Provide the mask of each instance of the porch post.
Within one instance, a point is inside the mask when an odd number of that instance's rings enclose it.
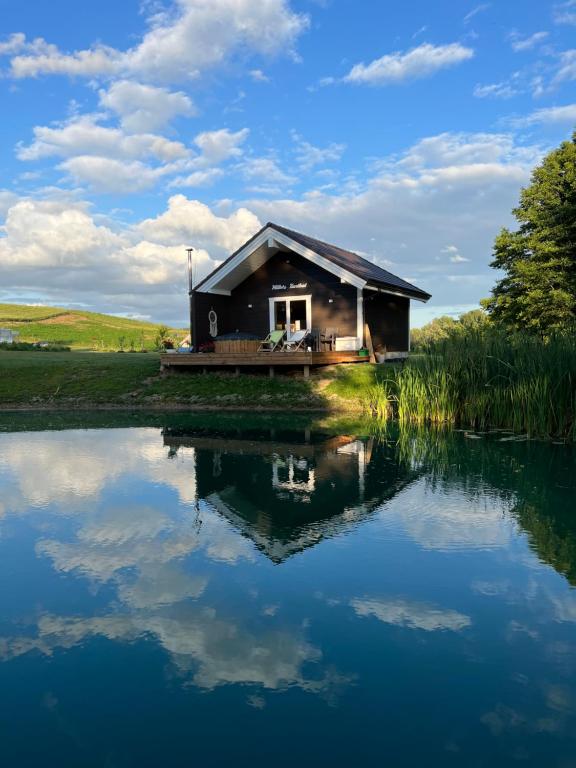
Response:
[[[359,342],[360,348],[364,346],[364,316],[363,293],[363,288],[357,288],[357,337]]]

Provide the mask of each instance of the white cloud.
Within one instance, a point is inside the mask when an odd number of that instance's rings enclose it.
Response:
[[[166,89],[129,81],[121,80],[113,83],[107,90],[100,90],[100,102],[102,106],[115,112],[120,118],[121,123],[124,129],[132,133],[144,133],[158,131],[177,116],[193,116],[196,112],[192,101],[189,96],[181,92],[171,92]]]
[[[18,54],[32,47],[34,43],[27,43],[26,36],[22,33],[13,33],[5,40],[0,43],[0,56],[9,56]],[[43,41],[39,44],[43,45]]]
[[[185,322],[186,310],[185,279],[185,246],[194,245],[199,279],[207,274],[226,256],[259,229],[261,223],[253,213],[241,208],[225,216],[216,216],[205,204],[177,195],[170,198],[168,210],[156,218],[143,221],[132,226],[119,227],[93,216],[86,204],[69,200],[19,200],[9,208],[0,238],[0,286],[10,286],[16,295],[25,291],[42,296],[44,301],[55,304],[70,303],[71,297],[89,307],[96,301],[99,311],[143,313],[181,325]]]
[[[115,74],[119,71],[120,59],[120,53],[109,47],[99,46],[89,50],[79,51],[72,54],[65,54],[59,51],[56,46],[45,43],[43,52],[15,56],[11,61],[11,73],[15,78],[35,77],[41,74],[77,76],[81,77],[110,76]]]
[[[140,161],[124,161],[112,158],[85,155],[81,155],[66,160],[58,165],[59,169],[66,171],[74,182],[82,185],[86,185],[96,192],[120,194],[132,194],[151,188],[162,178],[169,174],[173,173],[182,167],[178,164],[166,164],[152,167]]]
[[[576,25],[576,0],[567,0],[567,2],[560,3],[553,7],[553,19],[556,24],[567,25]]]
[[[253,235],[261,226],[258,218],[251,211],[241,207],[227,217],[216,216],[208,206],[196,200],[190,200],[181,194],[169,198],[167,211],[155,218],[146,219],[137,226],[137,231],[148,240],[168,245],[184,243],[191,243],[196,246],[208,248],[215,245],[226,252],[232,252]]]
[[[18,200],[18,195],[13,192],[13,191],[5,189],[0,189],[0,220],[4,218],[9,210]]]
[[[199,134],[195,137],[194,142],[202,152],[202,159],[207,164],[218,164],[232,158],[242,156],[242,151],[241,146],[245,141],[249,134],[249,129],[245,128],[233,133],[228,129],[223,129],[212,131],[207,131]]]
[[[576,124],[576,103],[574,104],[544,108],[540,109],[525,117],[514,120],[514,125],[549,124],[560,124],[564,123],[571,124]]]
[[[576,48],[560,53],[560,61],[559,66],[553,79],[552,84],[555,85],[565,81],[571,81],[576,79]]]
[[[90,114],[72,118],[65,123],[55,127],[41,126],[34,128],[34,141],[29,145],[20,144],[17,148],[18,159],[25,161],[35,161],[54,156],[64,158],[58,168],[65,171],[75,183],[88,186],[98,192],[134,193],[151,187],[165,176],[187,170],[192,162],[190,150],[181,143],[152,133],[127,133],[122,129],[100,125],[101,115]]]
[[[254,69],[249,72],[250,77],[256,82],[261,82],[266,83],[270,82],[270,78],[260,69]]]
[[[454,305],[453,288],[447,278],[451,264],[448,258],[437,263],[435,257],[449,244],[455,244],[469,263],[458,263],[458,271],[476,276],[473,281],[459,285],[459,304],[475,305],[489,291],[494,279],[488,267],[493,241],[499,227],[512,224],[510,213],[542,152],[540,146],[518,144],[510,133],[442,134],[424,138],[398,155],[386,157],[373,164],[365,180],[293,199],[286,191],[289,183],[277,182],[278,190],[266,189],[271,199],[248,199],[242,206],[223,200],[213,209],[182,194],[171,196],[166,208],[156,216],[128,225],[94,217],[87,206],[61,195],[45,200],[7,198],[7,227],[0,241],[0,285],[10,286],[15,295],[39,296],[54,303],[75,301],[98,302],[100,310],[144,313],[160,320],[183,323],[186,316],[184,249],[189,244],[199,249],[199,277],[257,232],[262,221],[276,220],[310,234],[366,254],[384,267],[390,260],[398,265],[391,269],[433,293],[433,305]],[[286,174],[269,158],[257,158],[251,169],[243,157],[237,164],[239,173],[252,172],[254,181],[278,171],[282,180]],[[177,174],[181,177],[211,168],[195,167]]]
[[[427,77],[442,69],[456,65],[473,57],[474,51],[457,43],[437,46],[425,43],[404,53],[400,52],[385,55],[367,64],[361,63],[354,66],[348,74],[343,78],[344,82],[356,84],[383,85]]]
[[[9,208],[2,230],[4,237],[0,238],[1,267],[15,266],[20,268],[57,267],[77,268],[94,264],[123,245],[123,239],[106,227],[97,225],[87,211],[86,206],[50,201],[21,200]]]
[[[207,70],[224,64],[234,58],[247,58],[252,55],[272,56],[293,51],[296,40],[308,26],[308,19],[305,15],[294,13],[284,0],[178,0],[167,10],[152,14],[149,20],[149,29],[138,44],[126,52],[100,45],[89,49],[65,53],[41,40],[42,52],[26,51],[11,60],[12,74],[16,77],[32,77],[44,74],[64,74],[74,76],[127,75],[154,81],[174,82],[194,79]]]
[[[186,176],[179,176],[168,183],[168,188],[192,188],[209,186],[219,179],[224,175],[224,171],[219,168],[210,168],[208,169],[195,171]]]
[[[513,31],[510,35],[511,45],[512,49],[516,52],[521,52],[532,49],[541,42],[546,39],[550,34],[546,31],[540,31],[526,37],[521,36],[517,31]]]
[[[473,18],[479,14],[484,12],[490,8],[491,4],[489,3],[484,3],[476,6],[468,13],[465,16],[463,20],[464,24],[468,24]]]
[[[441,251],[449,256],[449,260],[453,263],[463,263],[471,261],[462,255],[457,247],[453,245],[448,245]]]
[[[359,617],[373,617],[382,622],[411,629],[420,629],[428,632],[445,630],[459,631],[472,625],[471,619],[466,615],[453,610],[445,609],[426,603],[419,603],[399,598],[385,600],[365,597],[353,599],[350,604]]]
[[[304,140],[297,132],[293,131],[291,136],[296,144],[295,154],[298,164],[302,170],[309,170],[319,165],[323,165],[330,162],[335,162],[339,161],[346,148],[346,144],[334,142],[323,148],[317,147]]]
[[[246,159],[242,164],[241,168],[244,176],[247,180],[260,179],[272,184],[282,184],[289,185],[293,184],[298,180],[295,176],[285,173],[279,166],[275,159],[268,157],[255,157]]]
[[[135,134],[128,134],[117,128],[106,127],[98,124],[99,115],[86,115],[73,118],[58,127],[38,126],[34,128],[34,142],[28,146],[18,145],[17,155],[20,160],[30,161],[52,156],[73,157],[81,155],[121,159],[140,159],[146,157],[152,157],[165,162],[169,162],[186,157],[190,151],[181,143],[151,133]]]
[[[436,263],[434,257],[449,243],[456,243],[471,264],[459,264],[459,269],[482,274],[482,282],[463,285],[459,290],[459,304],[475,305],[489,292],[495,278],[488,268],[494,238],[500,227],[512,223],[510,211],[516,204],[521,187],[529,180],[533,166],[541,159],[542,151],[539,146],[524,146],[516,143],[512,134],[500,133],[455,134],[446,133],[421,140],[400,155],[386,158],[373,165],[372,174],[365,184],[339,187],[337,192],[321,191],[296,201],[285,194],[271,200],[249,199],[244,204],[263,221],[272,220],[284,222],[288,226],[351,249],[367,253],[376,262],[386,267],[387,260],[403,265],[390,268],[393,272],[407,277],[433,295],[433,305],[454,305],[454,290],[446,278],[449,263]]]
[[[508,83],[502,82],[498,83],[483,85],[477,84],[474,89],[473,93],[476,98],[491,98],[508,99],[518,94],[518,91]]]

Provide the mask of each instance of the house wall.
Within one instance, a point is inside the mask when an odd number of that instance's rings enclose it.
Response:
[[[281,298],[285,296],[312,295],[312,328],[319,329],[330,327],[337,328],[340,336],[357,336],[357,288],[340,282],[339,278],[295,253],[282,251],[276,254],[237,287],[229,297],[215,294],[197,293],[195,314],[199,345],[210,340],[208,314],[212,308],[218,314],[218,334],[224,334],[239,330],[264,338],[269,331],[269,298]],[[409,350],[409,299],[366,289],[363,293],[365,321],[369,324],[374,348],[384,347],[391,352],[403,352]],[[273,290],[272,285],[286,285],[286,290]],[[306,287],[290,288],[290,284],[304,283]]]
[[[269,299],[286,297],[312,295],[312,329],[337,328],[340,336],[357,336],[357,291],[355,287],[340,282],[339,278],[295,253],[281,251],[276,254],[238,286],[229,297],[200,293],[196,295],[196,316],[198,327],[198,340],[200,344],[209,338],[208,312],[212,306],[217,313],[219,335],[237,330],[254,334],[263,338],[269,331]],[[286,285],[286,290],[273,290],[272,285]],[[290,288],[291,284],[297,285],[301,283],[306,285],[300,288]]]
[[[365,321],[369,326],[374,350],[384,346],[388,352],[404,352],[409,350],[409,299],[388,294],[364,290],[364,309]]]
[[[218,334],[228,333],[231,329],[229,320],[230,308],[230,297],[215,294],[195,293],[195,317],[197,332],[197,340],[199,345],[212,339],[209,332],[210,327],[208,318],[209,312],[213,309],[217,315]]]

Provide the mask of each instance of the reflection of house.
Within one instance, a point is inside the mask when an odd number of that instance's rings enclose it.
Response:
[[[307,432],[270,430],[247,435],[242,439],[235,435],[210,436],[204,432],[183,434],[167,429],[164,433],[164,442],[173,453],[180,446],[195,447],[197,495],[247,536],[273,561],[281,562],[291,555],[366,518],[384,501],[392,497],[414,477],[413,473],[392,461],[385,461],[384,453],[391,449],[383,445],[374,445],[373,441],[348,437],[332,437]]]

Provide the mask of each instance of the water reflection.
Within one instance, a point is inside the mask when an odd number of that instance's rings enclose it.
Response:
[[[507,440],[499,434],[472,440],[461,434],[408,433],[373,436],[359,428],[339,432],[276,421],[188,419],[176,415],[161,425],[109,429],[0,432],[0,582],[11,586],[0,594],[0,720],[8,724],[0,754],[5,764],[40,764],[38,753],[23,760],[20,724],[31,717],[44,736],[49,765],[180,765],[187,761],[191,718],[196,726],[195,750],[200,765],[264,764],[288,723],[306,735],[305,758],[297,739],[283,748],[277,764],[372,764],[382,758],[382,722],[386,723],[386,753],[392,765],[507,765],[520,757],[529,765],[570,765],[576,731],[576,590],[576,542],[574,453],[567,447]],[[101,679],[114,680],[114,695],[125,703],[113,726],[108,718],[109,699],[102,692]],[[242,735],[221,744],[217,723],[239,721]],[[161,732],[171,733],[169,751],[157,755],[151,740]],[[135,706],[138,736],[124,726]],[[68,735],[63,736],[50,719],[57,714]],[[95,703],[78,706],[79,696]]]
[[[184,448],[194,449],[198,495],[209,507],[231,523],[273,561],[278,563],[327,537],[341,533],[368,517],[386,500],[392,498],[418,476],[419,471],[393,461],[393,452],[385,444],[377,444],[374,439],[342,435],[312,434],[309,429],[297,431],[277,429],[212,433],[166,428],[163,438],[172,459]]]

